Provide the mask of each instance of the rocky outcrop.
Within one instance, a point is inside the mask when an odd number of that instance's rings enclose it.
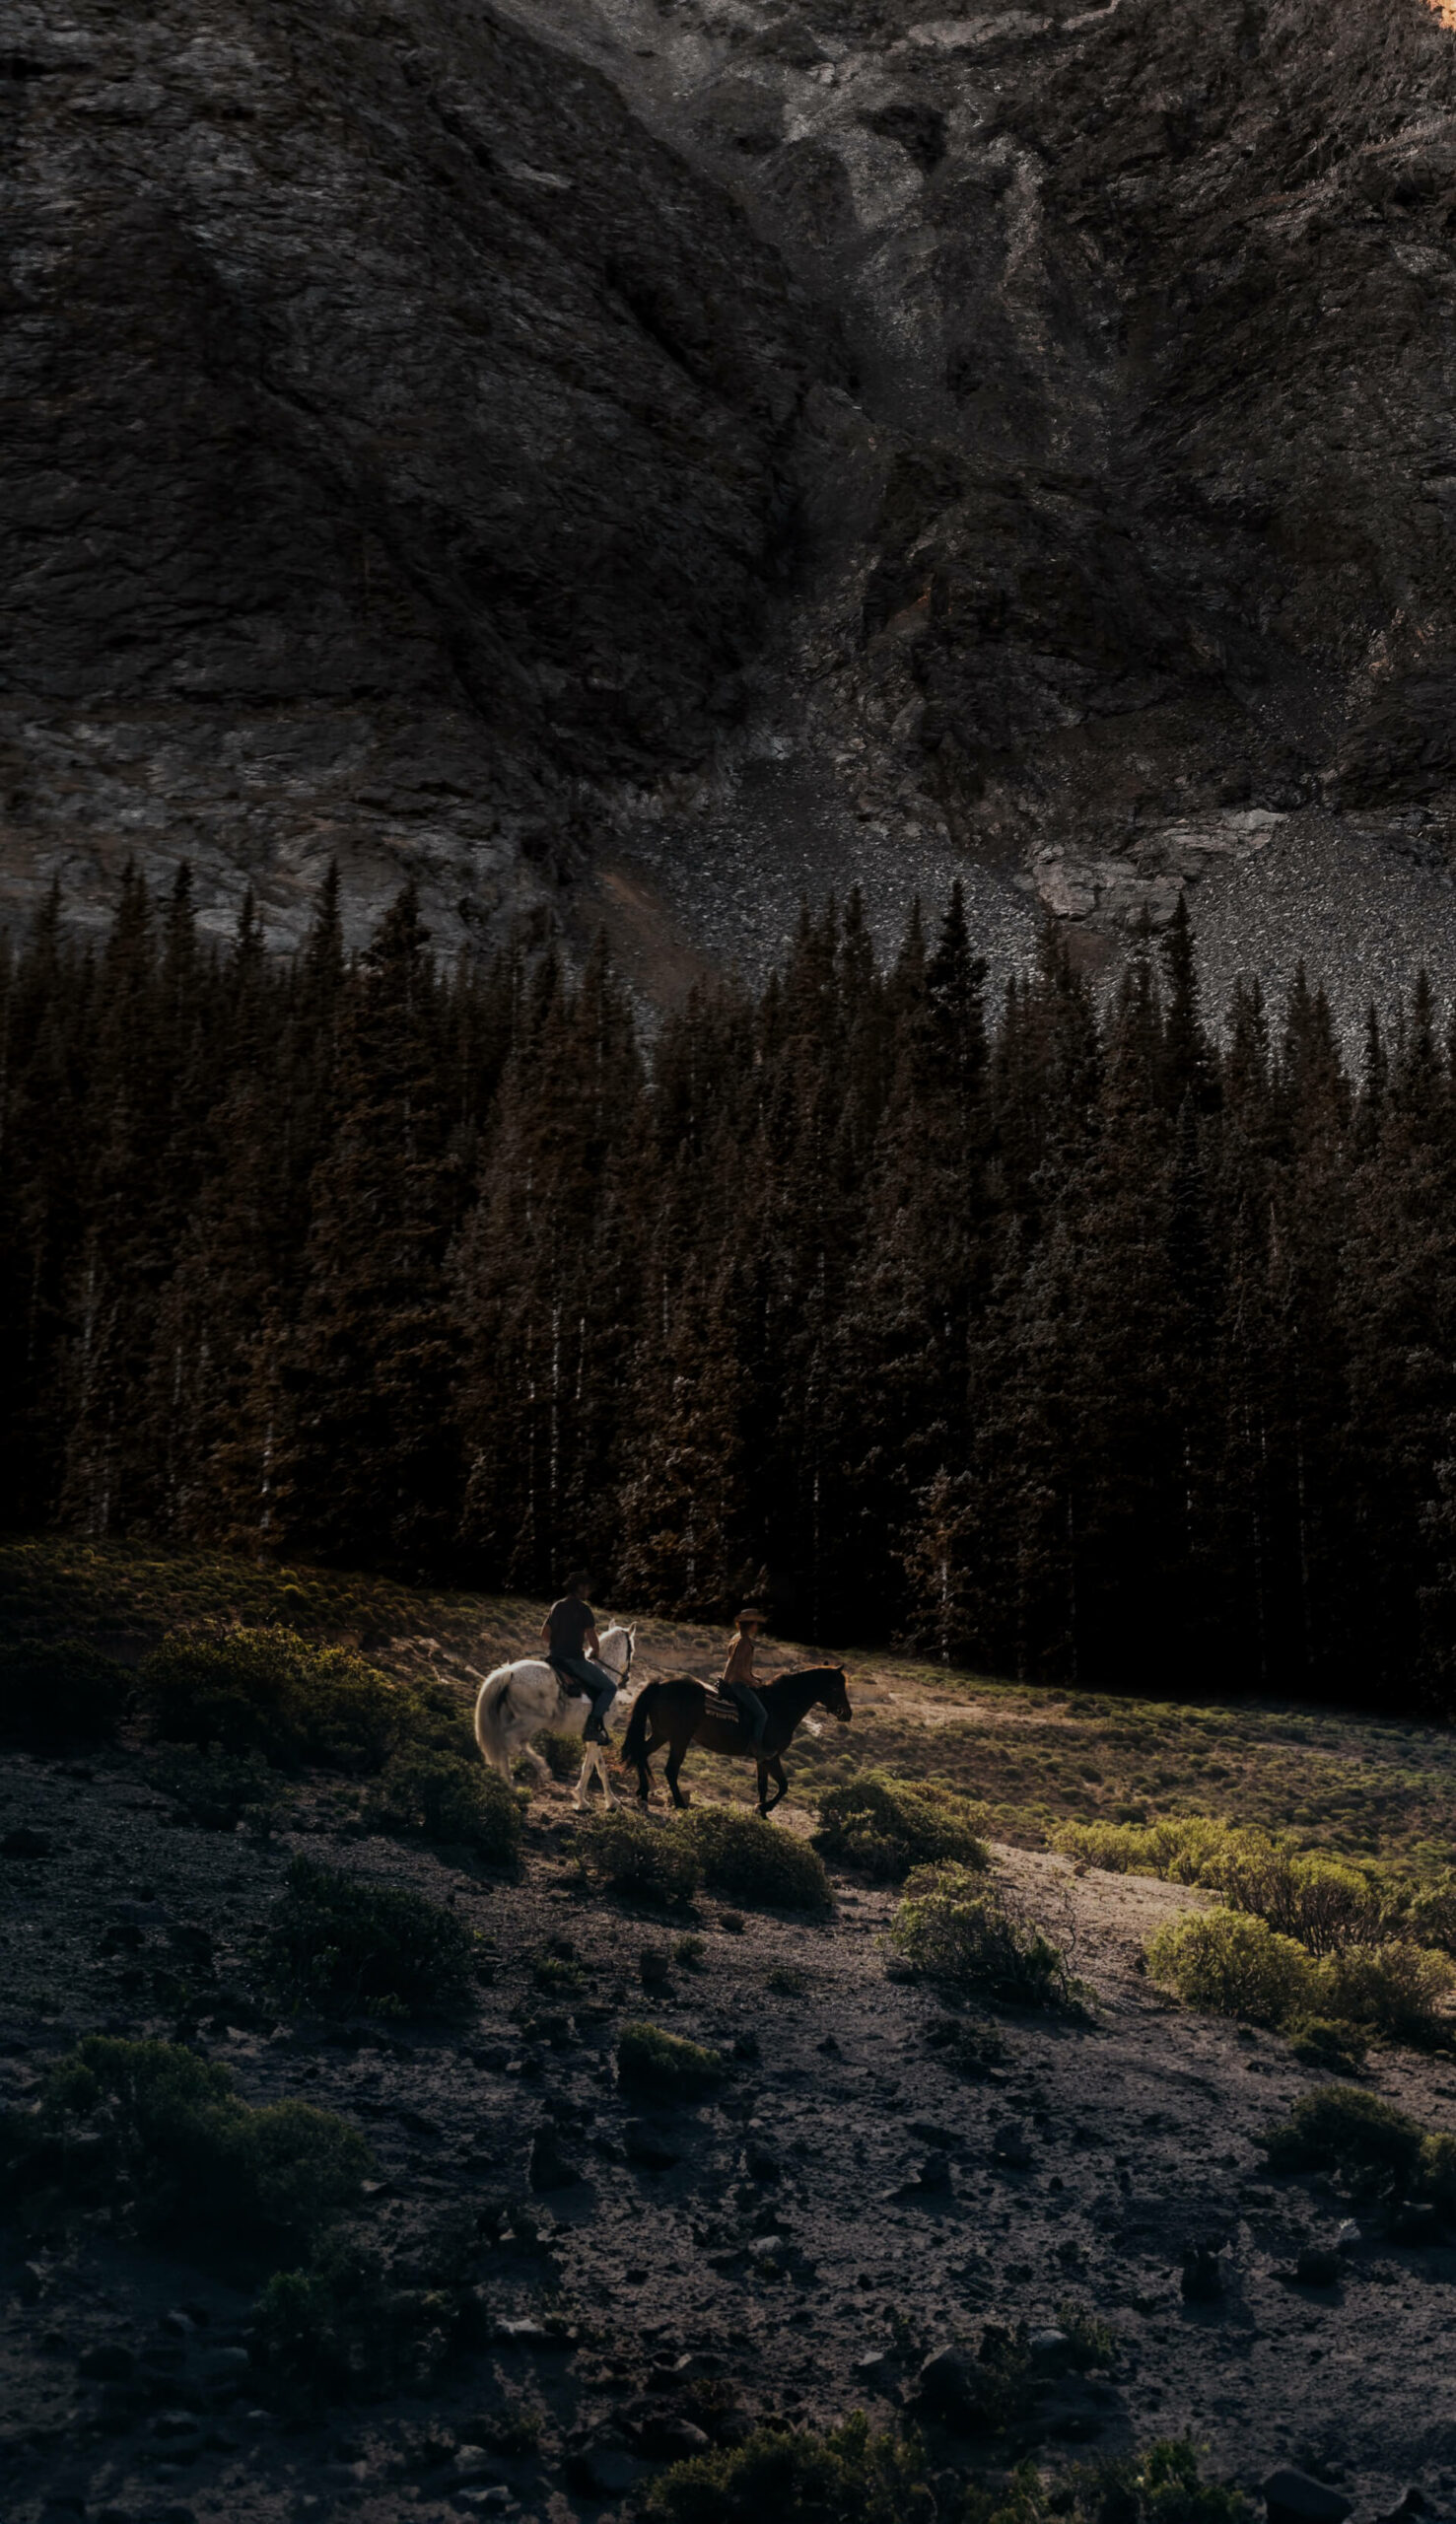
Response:
[[[532,900],[629,906],[639,940],[756,952],[777,943],[801,888],[862,878],[884,911],[961,872],[984,939],[1013,955],[1049,908],[1092,960],[1196,886],[1207,936],[1275,966],[1310,944],[1384,988],[1424,955],[1455,972],[1456,379],[1446,308],[1456,284],[1456,40],[1422,0],[985,0],[965,16],[921,16],[917,0],[514,0],[510,13],[418,0],[172,0],[144,18],[81,0],[69,15],[18,19],[4,91],[14,128],[1,459],[4,879],[23,896],[57,868],[101,897],[123,853],[199,858],[219,919],[250,876],[281,936],[336,850],[359,912],[410,865],[445,943],[481,937]]]
[[[12,882],[101,883],[124,852],[163,862],[190,851],[220,918],[251,877],[276,931],[287,934],[315,876],[337,850],[361,909],[407,866],[420,874],[445,933],[481,929],[572,860],[576,784],[660,776],[709,752],[759,639],[764,594],[782,568],[789,501],[784,462],[812,359],[833,363],[781,265],[728,199],[647,133],[600,75],[550,53],[486,8],[292,6],[285,0],[178,0],[142,14],[84,3],[73,13],[12,17],[2,94],[10,129],[5,407],[0,432],[0,650],[6,864]]]

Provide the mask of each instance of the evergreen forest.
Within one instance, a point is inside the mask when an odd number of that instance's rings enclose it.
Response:
[[[991,1004],[960,895],[882,963],[858,902],[803,919],[782,973],[696,994],[645,1043],[604,948],[574,968],[549,941],[524,939],[494,960],[442,968],[407,888],[360,954],[345,952],[334,880],[296,958],[268,956],[250,905],[226,948],[199,937],[186,871],[162,902],[130,872],[104,943],[78,942],[56,894],[0,964],[0,1485],[7,1526],[206,1543],[545,1594],[581,1575],[605,1602],[719,1615],[762,1589],[785,1630],[827,1646],[897,1639],[930,1656],[1081,1686],[1263,1692],[1449,1710],[1456,1687],[1456,1050],[1422,982],[1347,1063],[1322,992],[1301,974],[1277,1010],[1249,983],[1214,1020],[1203,1012],[1191,926],[1142,936],[1105,1005],[1049,936],[1035,967]]]

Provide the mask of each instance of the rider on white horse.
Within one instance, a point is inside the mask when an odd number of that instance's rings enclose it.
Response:
[[[588,1591],[587,1579],[574,1579],[571,1592],[554,1602],[541,1628],[541,1638],[546,1645],[547,1662],[571,1689],[585,1691],[591,1703],[590,1714],[584,1731],[584,1742],[601,1744],[608,1741],[604,1720],[616,1695],[617,1681],[599,1660],[600,1647],[593,1611],[584,1599]]]

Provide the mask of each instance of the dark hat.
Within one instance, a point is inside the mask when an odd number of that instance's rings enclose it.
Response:
[[[766,1625],[767,1616],[761,1609],[750,1605],[742,1609],[736,1617],[736,1625],[740,1630],[745,1622],[753,1622],[761,1627]]]

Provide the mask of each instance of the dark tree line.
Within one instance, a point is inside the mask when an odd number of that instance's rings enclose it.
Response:
[[[1277,1016],[1245,985],[1216,1035],[1205,1026],[1187,919],[1140,946],[1105,1011],[1053,944],[991,1011],[958,892],[932,941],[915,922],[893,965],[879,968],[858,904],[803,921],[782,975],[694,998],[643,1055],[627,996],[601,952],[573,974],[549,947],[442,971],[406,891],[358,957],[343,952],[334,886],[294,961],[267,958],[250,911],[226,952],[198,941],[185,873],[160,906],[132,875],[99,952],[69,938],[56,900],[0,966],[0,1262],[4,1519],[387,1565],[542,1593],[580,1567],[619,1600],[722,1612],[744,1584],[769,1589],[787,1625],[825,1641],[900,1636],[932,1652],[1063,1680],[1443,1700],[1456,1696],[1456,1058],[1422,983],[1388,1034],[1371,1017],[1358,1077],[1349,1075],[1323,995],[1299,978]]]

